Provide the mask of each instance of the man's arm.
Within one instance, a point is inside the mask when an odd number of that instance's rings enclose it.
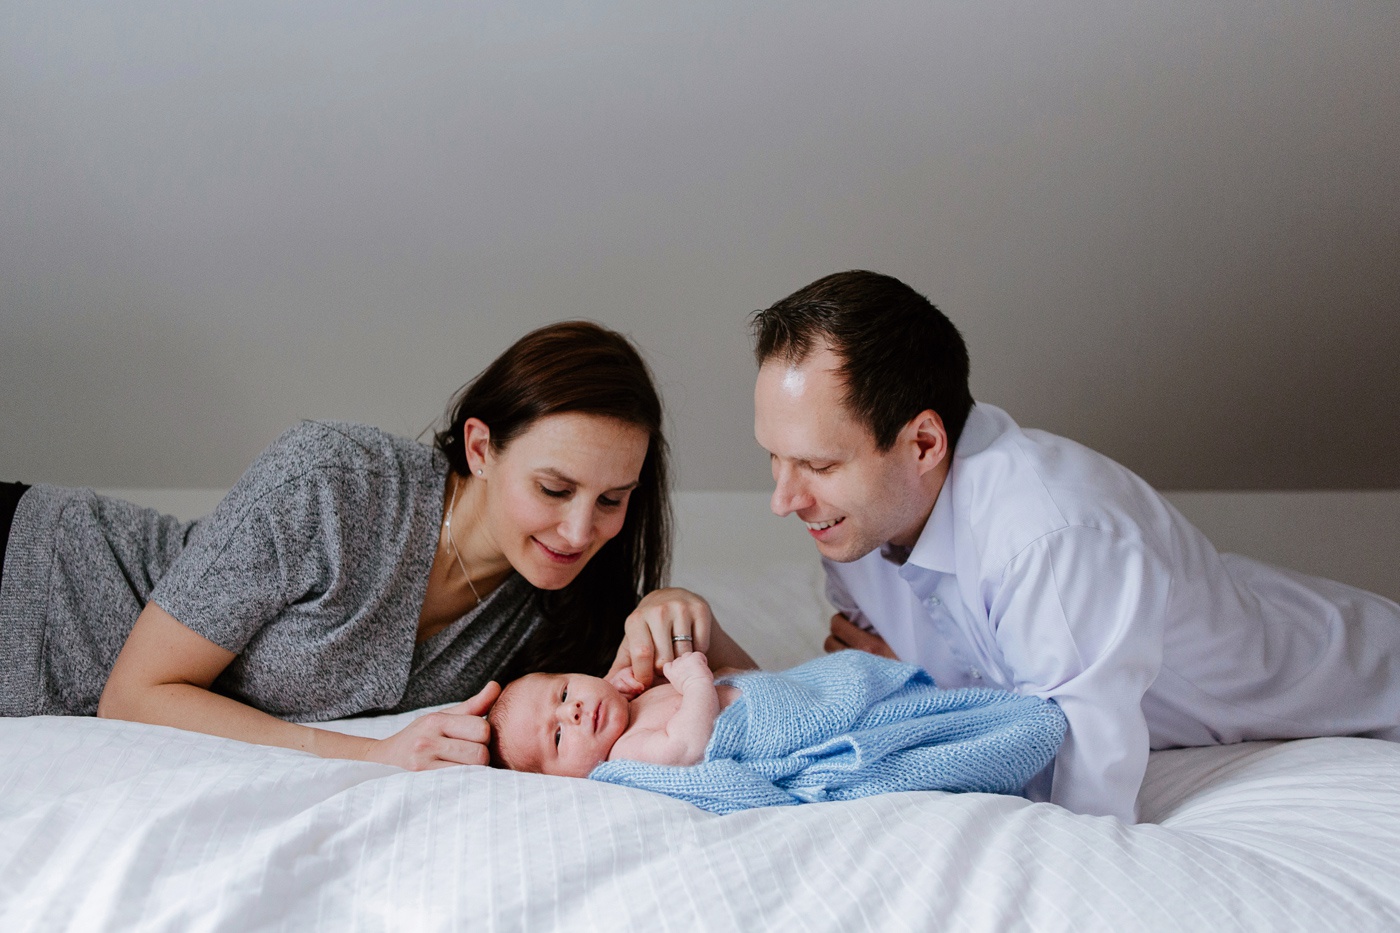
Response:
[[[1163,640],[1162,623],[1170,594],[1170,570],[1163,559],[1138,542],[1095,528],[1071,527],[1040,539],[1010,561],[989,610],[989,620],[1018,691],[1056,700],[1069,721],[1069,731],[1056,760],[1050,800],[1078,813],[1116,816],[1128,823],[1136,821],[1136,801],[1149,753],[1149,735],[1141,700],[1160,670]]]
[[[633,731],[616,741],[609,760],[622,758],[663,765],[688,766],[701,763],[720,710],[713,676],[703,652],[692,652],[664,665],[663,674],[681,694],[681,704],[662,729]]]
[[[826,579],[825,592],[828,602],[838,611],[829,622],[829,632],[822,649],[828,653],[849,649],[860,650],[883,657],[897,659],[896,653],[876,631],[873,625],[860,609],[829,562],[822,561]]]
[[[827,653],[850,649],[859,650],[890,659],[897,659],[895,652],[881,637],[872,630],[867,630],[859,627],[849,620],[844,614],[838,613],[830,620],[830,633],[824,641],[823,648]]]

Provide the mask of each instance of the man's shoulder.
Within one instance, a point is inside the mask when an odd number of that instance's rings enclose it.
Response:
[[[1161,496],[1127,467],[1077,441],[1042,430],[1022,428],[1003,412],[987,405],[974,445],[955,460],[948,484],[961,525],[982,529],[984,537],[1004,533],[1020,538],[1043,535],[1076,525],[1122,531],[1145,519],[1159,517]]]

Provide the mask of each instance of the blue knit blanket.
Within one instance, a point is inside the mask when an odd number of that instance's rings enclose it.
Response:
[[[1017,793],[1053,759],[1065,732],[1066,718],[1053,702],[985,688],[940,690],[921,668],[854,650],[818,658],[785,672],[746,672],[719,679],[740,689],[743,695],[720,714],[702,763],[686,768],[622,760],[603,762],[588,775],[591,779],[664,793],[718,814],[754,807],[861,798],[875,794],[912,790]]]

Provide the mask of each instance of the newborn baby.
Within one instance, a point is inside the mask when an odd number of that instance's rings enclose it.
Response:
[[[610,680],[581,674],[529,674],[508,684],[490,711],[492,764],[512,770],[586,778],[599,763],[617,758],[679,767],[701,763],[718,715],[740,695],[736,687],[716,684],[704,653],[693,651],[663,665],[663,674],[669,682],[644,690],[625,667]]]
[[[752,807],[859,798],[875,794],[917,790],[1014,794],[1052,761],[1065,731],[1065,718],[1053,701],[985,688],[942,690],[918,667],[856,651],[841,651],[782,672],[726,671],[717,683],[702,653],[693,652],[663,666],[669,682],[644,691],[625,668],[609,681],[580,674],[532,674],[508,684],[490,713],[492,761],[497,767],[590,779],[663,793],[719,814]]]

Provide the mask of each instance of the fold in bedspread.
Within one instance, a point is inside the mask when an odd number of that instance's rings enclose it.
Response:
[[[742,697],[721,713],[701,764],[691,767],[669,767],[624,760],[605,762],[589,775],[595,780],[663,793],[717,814],[748,808],[867,797],[876,794],[915,790],[1016,794],[1053,759],[1065,732],[1065,717],[1053,702],[984,688],[941,691],[921,668],[856,651],[848,651],[815,659],[785,672],[749,672],[720,679],[741,689]]]

